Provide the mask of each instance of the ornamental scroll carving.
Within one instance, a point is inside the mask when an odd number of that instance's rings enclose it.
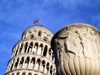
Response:
[[[56,59],[57,65],[56,63],[57,69],[57,75],[82,75],[80,74],[85,75],[99,75],[100,73],[99,74],[100,66],[100,47],[99,49],[100,41],[100,32],[95,28],[89,25],[85,24],[72,24],[74,25],[70,25],[63,28],[57,32],[54,36],[52,40],[52,47],[54,51]]]

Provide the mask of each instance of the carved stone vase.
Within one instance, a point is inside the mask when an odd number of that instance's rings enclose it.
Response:
[[[57,74],[55,75],[100,75],[100,34],[99,30],[98,30],[94,27],[90,25],[86,24],[72,24],[70,25],[69,25],[59,30],[54,36],[51,41],[51,45],[54,52],[55,57],[55,61],[57,69]]]

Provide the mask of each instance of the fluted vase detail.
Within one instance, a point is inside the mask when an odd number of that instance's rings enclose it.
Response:
[[[99,60],[94,60],[86,58],[80,59],[81,58],[78,59],[70,60],[63,63],[64,64],[60,66],[62,67],[58,70],[60,71],[59,74],[62,75],[100,75],[100,70],[99,72],[100,68],[100,65],[99,67],[100,63],[100,62],[97,61]]]
[[[92,26],[91,25],[83,24],[71,24],[73,25],[69,25],[61,29],[56,33],[52,39],[51,43],[56,59],[57,75],[100,75],[100,52],[99,54],[100,49],[99,44],[100,46],[100,34],[99,30],[98,30]]]

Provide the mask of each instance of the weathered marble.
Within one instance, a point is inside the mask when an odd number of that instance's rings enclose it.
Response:
[[[53,51],[54,51],[57,70],[57,75],[100,75],[100,46],[99,47],[100,43],[100,34],[99,30],[98,30],[94,27],[90,25],[86,24],[73,24],[69,25],[61,29],[56,33],[52,39],[51,44]]]

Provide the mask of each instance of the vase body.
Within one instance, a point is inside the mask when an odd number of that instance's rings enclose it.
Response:
[[[100,71],[99,73],[100,67],[100,52],[99,54],[100,49],[99,44],[100,46],[100,34],[99,30],[98,30],[92,26],[91,25],[83,24],[71,24],[73,25],[69,25],[61,29],[56,33],[52,39],[51,43],[53,51],[54,51],[57,70],[57,75],[100,75]]]

